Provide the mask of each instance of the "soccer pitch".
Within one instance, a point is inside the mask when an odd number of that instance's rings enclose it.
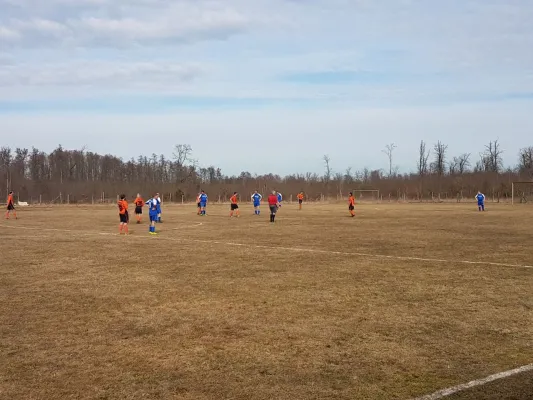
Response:
[[[295,204],[284,204],[274,225],[268,222],[268,207],[263,206],[261,216],[255,216],[251,205],[241,205],[241,218],[229,218],[229,205],[209,205],[207,217],[197,217],[195,206],[163,205],[163,223],[157,225],[159,236],[149,236],[146,213],[142,225],[136,225],[131,214],[130,236],[119,236],[117,206],[63,206],[20,209],[18,220],[2,220],[0,230],[0,399],[16,399],[411,399],[533,363],[533,207],[488,204],[486,213],[479,213],[475,204],[357,204],[355,218],[351,218],[344,204],[305,204],[301,212]],[[533,371],[524,371],[438,399],[531,399],[533,395]]]

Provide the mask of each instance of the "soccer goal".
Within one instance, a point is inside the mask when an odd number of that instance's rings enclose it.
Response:
[[[356,201],[366,201],[370,202],[379,201],[380,199],[380,194],[379,190],[375,189],[367,189],[363,190],[352,190],[353,193],[356,199]]]
[[[533,203],[533,181],[520,181],[518,182],[513,182],[512,185],[512,201],[511,199],[512,204],[519,203]]]

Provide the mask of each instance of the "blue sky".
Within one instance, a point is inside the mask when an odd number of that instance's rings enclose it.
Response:
[[[475,159],[487,141],[500,139],[507,164],[514,164],[519,148],[533,144],[533,2],[526,0],[381,0],[224,0],[0,0],[0,144],[15,147],[38,147],[48,152],[60,143],[67,148],[87,147],[91,151],[116,154],[125,158],[154,153],[171,155],[175,143],[190,143],[201,165],[217,165],[230,174],[246,170],[259,173],[321,172],[323,154],[329,154],[335,170],[387,167],[387,159],[381,151],[387,143],[397,143],[394,162],[405,172],[415,169],[418,144],[422,138],[430,145],[439,140],[449,144],[450,157],[469,151]]]

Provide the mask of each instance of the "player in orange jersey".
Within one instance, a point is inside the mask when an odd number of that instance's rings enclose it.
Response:
[[[7,198],[7,210],[5,216],[6,219],[9,219],[10,212],[11,214],[12,212],[16,220],[17,218],[16,209],[15,209],[13,196],[13,192],[11,191],[10,191]]]
[[[297,197],[299,206],[299,210],[303,209],[302,208],[303,201],[304,197],[304,193],[303,192],[299,192],[301,193],[298,193]]]
[[[238,193],[236,192],[234,192],[230,199],[231,203],[230,208],[230,217],[233,217],[234,211],[237,218],[240,214],[238,207],[239,209],[238,202]]]
[[[123,233],[127,235],[128,233],[128,224],[129,220],[128,207],[128,203],[126,199],[126,194],[125,196],[124,194],[120,196],[120,200],[118,201],[119,215],[120,219],[119,230],[119,234]]]
[[[354,208],[355,210],[355,198],[352,192],[350,192],[349,195],[349,210],[352,218],[353,217],[355,216]]]
[[[135,211],[137,222],[137,224],[140,224],[141,222],[143,211],[144,201],[139,193],[137,196],[135,200],[134,201],[135,207]]]

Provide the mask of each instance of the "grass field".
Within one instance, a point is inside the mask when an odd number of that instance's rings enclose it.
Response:
[[[488,204],[488,212],[478,213],[474,204],[359,204],[356,218],[349,218],[346,205],[306,205],[299,213],[295,205],[285,204],[275,224],[269,224],[265,206],[261,217],[254,216],[251,206],[241,205],[242,218],[229,219],[229,206],[210,206],[206,217],[198,217],[193,206],[165,205],[159,237],[149,237],[147,224],[130,226],[131,236],[118,236],[118,215],[115,207],[92,206],[21,209],[18,220],[0,221],[0,399],[409,399],[506,370],[533,363],[533,267],[533,217],[533,207]],[[449,396],[453,399],[533,399],[533,373],[528,372]]]

